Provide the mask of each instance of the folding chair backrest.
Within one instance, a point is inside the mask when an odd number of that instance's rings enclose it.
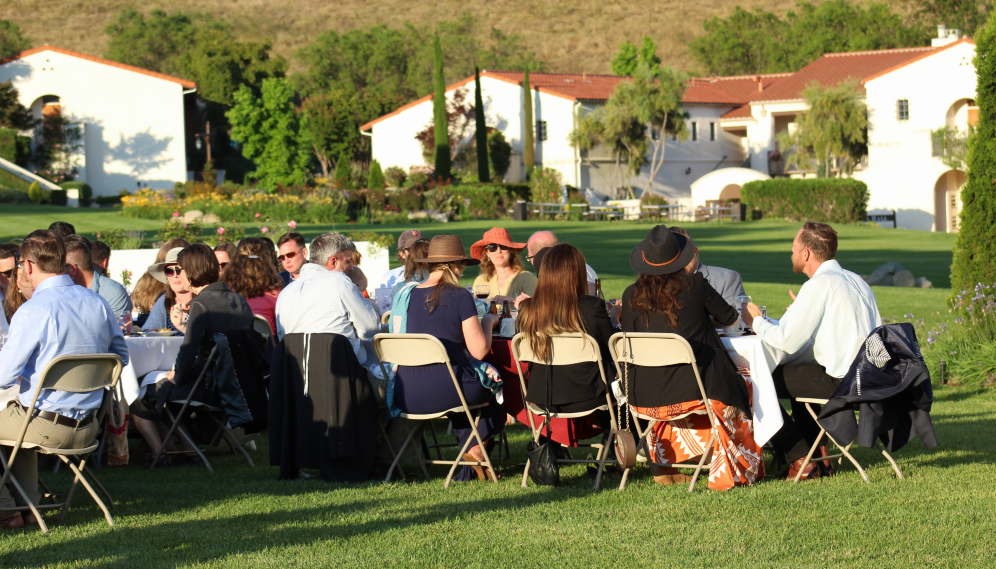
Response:
[[[119,379],[123,366],[122,362],[118,356],[113,354],[89,354],[85,355],[70,355],[57,357],[48,363],[42,373],[41,389],[54,390],[79,393],[91,392],[106,388],[112,388]]]
[[[253,329],[260,334],[267,340],[273,335],[272,329],[267,319],[261,315],[254,315],[253,322]]]
[[[601,363],[601,352],[595,340],[590,336],[580,333],[566,333],[551,336],[550,356],[544,360],[539,358],[534,352],[528,337],[518,333],[512,340],[513,354],[517,361],[522,362],[537,363],[558,366],[588,362]]]
[[[686,364],[691,365],[703,400],[708,403],[709,400],[705,391],[693,350],[688,342],[680,335],[668,333],[625,333],[619,332],[610,337],[609,346],[619,377],[624,377],[621,366],[625,363],[643,367],[661,367]],[[711,406],[707,404],[707,409],[711,420],[713,420]]]
[[[393,364],[416,367],[434,364],[444,364],[449,362],[448,355],[442,343],[436,338],[427,334],[404,334],[382,333],[376,335],[373,340],[373,345],[376,356],[382,362],[389,362]]]

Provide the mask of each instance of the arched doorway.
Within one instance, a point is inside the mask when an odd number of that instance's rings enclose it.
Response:
[[[949,170],[940,176],[935,184],[934,194],[935,200],[934,230],[938,232],[957,232],[961,205],[960,191],[965,182],[965,173],[959,170]]]
[[[739,203],[741,198],[741,186],[736,184],[729,184],[722,189],[719,196],[719,200],[723,202],[730,202]]]
[[[955,128],[961,131],[965,131],[970,125],[974,125],[977,121],[978,115],[978,108],[973,99],[964,98],[954,102],[949,108],[946,114],[945,123],[947,127]]]

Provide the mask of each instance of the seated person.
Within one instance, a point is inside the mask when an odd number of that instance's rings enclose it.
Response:
[[[846,374],[868,335],[882,323],[875,296],[871,288],[859,275],[843,269],[834,258],[837,251],[837,235],[830,225],[808,221],[796,234],[792,247],[793,272],[805,274],[809,279],[801,288],[793,303],[777,324],[761,317],[760,309],[750,302],[742,313],[745,324],[753,329],[766,346],[788,355],[792,362],[779,365],[772,374],[779,398],[829,398]],[[785,454],[786,461],[791,464],[785,476],[794,480],[820,429],[803,404],[792,401],[792,418],[782,408],[783,426],[771,440],[773,446]],[[801,479],[818,478],[825,473],[832,474],[828,460],[808,465]],[[812,362],[799,355],[808,353],[807,346],[812,346]]]
[[[245,298],[254,315],[260,315],[266,318],[274,335],[276,335],[276,304],[283,282],[271,263],[265,257],[267,245],[257,238],[248,237],[241,240],[236,253],[229,266],[223,273],[221,280],[234,292]]]
[[[674,233],[685,237],[689,245],[694,251],[694,256],[685,268],[687,273],[700,273],[713,288],[723,297],[726,302],[737,309],[736,296],[746,296],[741,275],[736,271],[729,269],[705,265],[700,262],[699,249],[695,247],[692,239],[685,229],[678,227],[671,227],[670,230]]]
[[[176,247],[167,253],[164,261],[150,266],[147,271],[154,278],[162,283],[166,283],[166,291],[155,303],[143,327],[144,330],[159,330],[168,329],[183,335],[186,331],[186,324],[189,314],[189,307],[193,297],[193,293],[187,289],[182,276],[182,270],[177,260],[179,254],[184,248]]]
[[[527,260],[532,264],[538,275],[540,259],[538,252],[545,248],[552,248],[560,243],[557,237],[552,231],[545,230],[536,232],[527,240]],[[595,297],[597,293],[596,282],[598,279],[598,275],[590,266],[586,264],[587,294]]]
[[[278,250],[278,261],[282,266],[284,270],[279,272],[279,276],[284,282],[285,286],[288,285],[299,277],[301,268],[308,262],[308,249],[304,238],[300,233],[294,232],[290,232],[280,237],[277,244]]]
[[[595,339],[601,351],[606,380],[611,381],[615,374],[608,346],[609,337],[614,333],[603,301],[588,294],[584,257],[577,248],[568,244],[560,244],[546,250],[542,260],[542,268],[534,295],[520,303],[517,324],[518,330],[527,337],[534,353],[541,358],[546,358],[550,351],[550,336],[557,333],[583,332]],[[606,386],[595,363],[581,363],[564,366],[553,366],[534,363],[530,365],[529,382],[526,401],[558,413],[587,411],[605,404]]]
[[[688,341],[693,350],[705,390],[721,428],[714,449],[714,460],[724,461],[726,465],[715,478],[710,477],[709,488],[725,489],[763,479],[762,449],[754,442],[748,386],[729,356],[714,328],[711,318],[721,325],[729,325],[737,319],[737,313],[699,273],[688,273],[683,270],[694,257],[694,250],[683,236],[659,224],[631,253],[630,264],[640,275],[636,283],[627,288],[623,295],[621,324],[625,332],[676,333]],[[689,364],[657,368],[633,366],[626,370],[621,367],[624,382],[628,379],[629,402],[641,413],[659,419],[647,439],[654,461],[663,464],[685,463],[696,460],[706,450],[700,447],[710,439],[711,426],[694,373]],[[688,482],[691,478],[670,467],[653,467],[654,481],[662,485]],[[688,441],[701,441],[694,446]]]
[[[137,281],[132,292],[132,302],[139,314],[135,319],[135,324],[143,328],[157,300],[165,294],[168,287],[165,278],[158,280],[147,270]],[[175,248],[182,248],[188,246],[189,242],[181,238],[174,238],[164,243],[156,254],[155,264],[163,263],[169,251]],[[160,318],[164,324],[158,328],[164,328],[169,312],[163,311]]]
[[[396,279],[391,292],[392,297],[399,290],[408,282],[416,282],[421,283],[425,281],[428,276],[426,268],[420,261],[428,255],[429,241],[421,239],[411,244],[406,250],[404,262],[400,278]]]
[[[95,272],[103,276],[108,276],[107,272],[109,264],[109,259],[111,252],[111,247],[99,239],[92,242],[91,256]]]
[[[228,241],[223,241],[214,247],[214,253],[219,265],[219,280],[223,279],[225,271],[228,266],[235,258],[238,254],[238,249],[235,244]]]
[[[407,264],[406,261],[409,256],[409,250],[415,243],[423,243],[428,244],[428,240],[423,237],[422,233],[418,230],[405,230],[399,235],[397,248],[397,259],[400,264],[400,266],[390,270],[383,274],[379,286],[381,288],[393,288],[399,283],[405,281],[406,268]]]
[[[66,251],[67,263],[74,271],[78,271],[83,281],[82,285],[94,291],[108,302],[116,316],[127,315],[130,320],[133,307],[132,302],[125,287],[113,279],[95,272],[91,257],[92,245],[86,238],[79,235],[69,235],[64,240]]]
[[[420,261],[430,271],[427,280],[411,289],[408,305],[406,333],[429,334],[439,339],[446,348],[455,375],[461,386],[468,405],[488,403],[482,410],[477,430],[487,445],[504,427],[506,415],[504,405],[498,404],[491,390],[482,383],[478,368],[480,362],[490,351],[492,327],[497,317],[488,314],[479,322],[473,296],[458,284],[467,265],[479,264],[479,260],[465,257],[463,245],[458,236],[435,236],[430,243],[428,256]],[[418,367],[398,366],[394,385],[393,407],[412,414],[429,414],[460,406],[461,402],[445,364],[434,364]],[[473,434],[465,414],[459,413],[450,417],[461,448]],[[474,466],[472,471],[465,467],[456,480],[467,480],[474,471],[479,479],[487,479],[486,468]],[[463,458],[469,461],[483,461],[485,451],[475,444]],[[398,318],[399,314],[392,314],[392,320]],[[397,302],[395,308],[401,310]]]
[[[487,299],[500,303],[505,300],[512,302],[521,294],[532,296],[537,282],[535,275],[524,270],[519,255],[527,244],[512,242],[507,230],[503,228],[494,228],[487,231],[481,240],[474,243],[471,248],[471,257],[481,262],[481,273],[474,281],[475,290],[480,286],[489,286],[489,293]]]
[[[0,410],[0,438],[17,440],[26,412],[45,366],[57,356],[112,353],[118,355],[124,364],[128,363],[128,350],[114,314],[106,301],[91,290],[76,286],[64,272],[66,256],[63,240],[55,232],[42,230],[31,233],[20,246],[19,281],[31,283],[30,299],[19,308],[10,323],[10,334],[0,354],[0,389],[7,389],[20,382],[19,397]],[[44,414],[33,419],[24,437],[24,441],[62,448],[78,448],[90,444],[99,429],[93,417],[102,403],[105,392],[77,393],[47,390],[40,393],[35,407]],[[24,516],[11,508],[27,505],[19,492],[0,487],[0,529],[13,529],[38,522],[31,513]],[[37,504],[40,497],[37,487],[37,452],[21,449],[13,463],[13,472],[31,500]]]
[[[380,332],[380,320],[373,307],[347,275],[352,266],[352,259],[355,246],[351,240],[339,233],[324,233],[312,241],[310,249],[311,261],[300,268],[300,273],[280,293],[276,306],[276,332],[279,340],[292,333],[328,333],[341,335],[349,340],[360,363],[371,375],[371,383],[379,400],[383,402],[387,386],[373,351],[368,354],[361,343]]]

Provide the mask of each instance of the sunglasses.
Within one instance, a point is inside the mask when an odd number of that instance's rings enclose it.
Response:
[[[183,271],[182,267],[177,266],[175,267],[166,267],[164,270],[165,276],[170,277],[179,276]]]
[[[492,253],[497,252],[500,248],[500,250],[505,251],[510,249],[510,247],[498,244],[489,244],[484,247],[487,251]]]
[[[298,253],[297,251],[293,251],[286,254],[280,255],[279,254],[278,259],[281,263],[282,262],[286,259],[293,259]]]
[[[0,274],[7,278],[11,278],[15,270],[15,268],[11,268],[11,269],[4,271],[0,271]]]

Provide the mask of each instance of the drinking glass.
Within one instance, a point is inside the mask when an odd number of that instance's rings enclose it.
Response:
[[[489,285],[478,285],[474,287],[475,293],[476,298],[481,299],[487,299],[490,295],[490,289]]]
[[[742,311],[745,306],[750,303],[752,299],[749,295],[739,295],[735,297],[735,301],[737,304],[738,312]],[[746,331],[746,327],[743,321],[742,316],[740,316],[737,321],[736,326],[738,332],[742,333]]]
[[[761,313],[763,319],[767,320],[766,308],[767,307],[762,305],[758,307]]]

